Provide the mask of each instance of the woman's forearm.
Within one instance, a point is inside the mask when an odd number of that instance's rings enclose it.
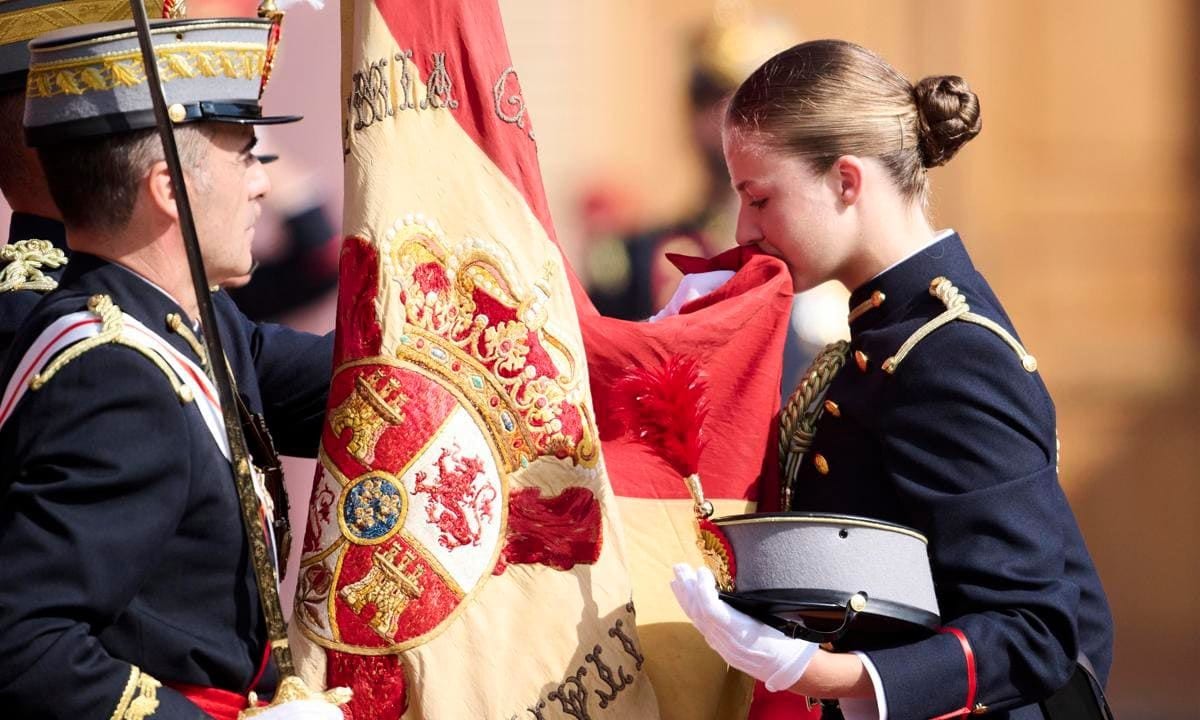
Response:
[[[815,698],[870,698],[875,696],[871,679],[860,657],[851,653],[837,653],[821,650],[813,658],[799,681],[790,688],[791,692]]]

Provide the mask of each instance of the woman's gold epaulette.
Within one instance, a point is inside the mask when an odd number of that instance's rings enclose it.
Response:
[[[124,335],[124,314],[108,295],[98,294],[91,297],[88,302],[88,310],[101,319],[101,329],[98,334],[80,341],[66,348],[30,381],[30,390],[37,391],[67,365],[91,350],[109,344],[121,345],[133,349],[147,359],[165,375],[182,404],[195,400],[191,389],[177,374],[155,349]]]
[[[0,263],[4,263],[0,273],[0,293],[21,290],[29,290],[39,292],[47,292],[57,287],[57,280],[44,274],[43,269],[61,267],[67,263],[67,258],[64,252],[49,241],[40,239],[27,239],[14,242],[0,248]]]
[[[896,353],[883,362],[882,369],[889,374],[893,374],[901,362],[919,343],[933,332],[955,320],[961,320],[979,325],[993,332],[1008,344],[1019,358],[1024,369],[1031,373],[1037,371],[1037,360],[1019,342],[1011,333],[991,319],[971,312],[966,299],[948,279],[939,276],[931,282],[929,290],[930,294],[942,301],[946,310],[919,328],[904,342]]]

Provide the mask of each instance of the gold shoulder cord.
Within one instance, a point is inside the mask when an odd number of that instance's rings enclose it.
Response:
[[[1026,371],[1031,373],[1037,371],[1037,361],[1009,332],[991,319],[971,312],[966,299],[951,282],[944,277],[939,276],[931,282],[929,290],[930,294],[942,301],[946,310],[922,326],[905,341],[895,355],[885,360],[881,368],[889,374],[893,374],[898,366],[917,344],[937,329],[955,320],[962,320],[982,326],[993,332],[1006,342],[1017,355]]]
[[[65,349],[41,372],[34,376],[30,382],[30,390],[37,391],[53,378],[65,366],[89,351],[106,344],[116,344],[131,348],[152,362],[166,377],[171,384],[181,403],[191,402],[194,398],[191,388],[185,384],[155,350],[150,347],[122,337],[123,321],[123,314],[107,295],[93,295],[88,302],[88,310],[102,320],[101,332],[95,336],[81,341]]]
[[[57,288],[57,280],[44,274],[43,269],[59,268],[67,263],[67,258],[64,252],[53,245],[50,241],[38,239],[28,239],[14,242],[0,248],[0,262],[6,263],[0,273],[0,293],[21,290],[29,290],[39,292],[47,292]]]
[[[780,419],[779,453],[782,473],[781,494],[782,510],[790,509],[794,489],[793,484],[804,455],[810,449],[817,423],[824,411],[821,401],[833,379],[846,362],[850,345],[847,341],[840,340],[826,346],[815,358],[789,398]]]

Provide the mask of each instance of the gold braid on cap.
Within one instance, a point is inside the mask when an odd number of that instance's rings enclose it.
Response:
[[[81,95],[93,92],[107,92],[117,88],[137,87],[148,82],[139,50],[129,50],[98,57],[73,58],[31,65],[27,83],[27,98],[45,98],[63,95]],[[165,84],[178,80],[219,77],[252,80],[264,72],[267,50],[261,43],[208,42],[204,43],[178,42],[156,46],[161,81]]]
[[[131,9],[128,0],[62,0],[0,14],[0,45],[29,41],[47,32],[80,25],[119,20],[128,20],[131,16]],[[183,17],[186,13],[185,0],[142,0],[149,17]]]

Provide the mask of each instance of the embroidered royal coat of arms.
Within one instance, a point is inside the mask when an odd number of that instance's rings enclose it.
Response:
[[[352,687],[348,718],[658,718],[655,696],[645,675],[613,494],[601,460],[583,347],[571,287],[546,209],[530,120],[506,46],[495,2],[412,0],[348,0],[343,10],[343,80],[346,207],[332,385],[298,580],[291,639],[299,671],[312,685]]]

